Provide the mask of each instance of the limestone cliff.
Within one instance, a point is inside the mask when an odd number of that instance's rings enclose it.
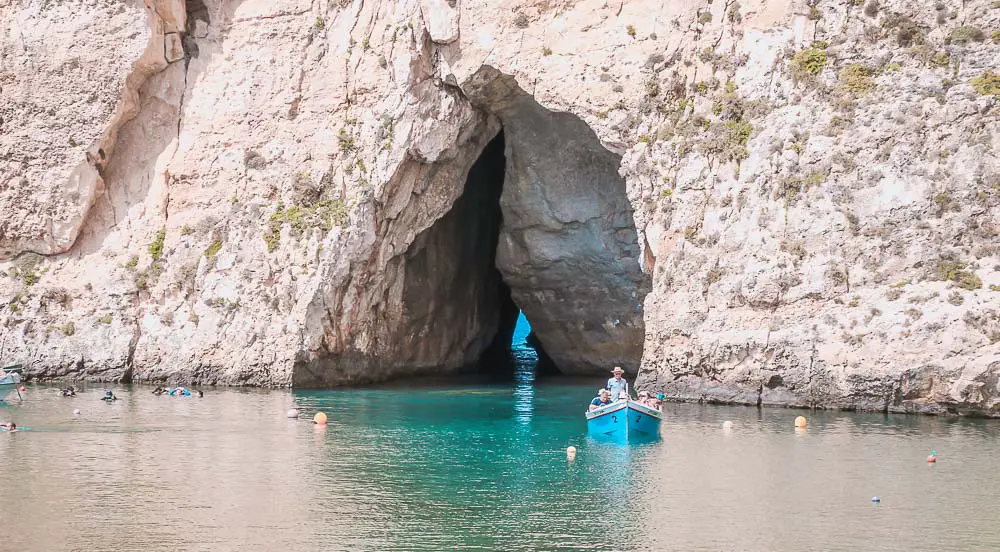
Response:
[[[638,375],[638,384],[683,400],[1000,415],[1000,291],[998,126],[1000,11],[990,0],[919,2],[901,0],[527,1],[101,0],[10,0],[0,6],[0,240],[1,360],[25,364],[32,376],[134,381],[173,380],[256,385],[330,385],[453,369],[474,361],[507,333],[518,308],[526,312],[547,355],[566,373],[599,373],[617,362]]]

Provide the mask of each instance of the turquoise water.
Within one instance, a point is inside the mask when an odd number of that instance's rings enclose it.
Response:
[[[115,389],[122,400],[108,406],[101,402],[102,388],[91,387],[75,398],[62,398],[56,388],[28,386],[24,402],[0,408],[0,416],[33,430],[0,436],[0,509],[17,530],[5,535],[3,550],[492,550],[997,550],[1000,546],[997,427],[993,422],[814,412],[807,431],[796,433],[791,424],[798,411],[668,405],[661,443],[624,447],[592,442],[586,437],[582,411],[592,385],[549,380],[531,384],[466,382],[344,391],[300,392],[209,390],[203,399],[154,397],[147,388]],[[325,429],[283,414],[295,402],[309,415],[322,409],[332,420]],[[933,447],[941,460],[931,467],[923,460]],[[568,462],[564,449],[571,444],[580,450],[575,460]],[[725,419],[736,422],[732,434],[720,430]],[[869,500],[874,494],[883,499],[877,508]]]
[[[402,383],[387,387],[332,391],[277,391],[206,389],[205,398],[155,397],[146,387],[114,388],[121,401],[107,405],[98,400],[104,387],[90,385],[74,398],[62,398],[55,387],[29,385],[23,401],[0,407],[0,421],[11,419],[33,430],[0,436],[0,508],[7,527],[0,550],[43,552],[62,550],[222,551],[433,550],[636,550],[717,551],[1000,550],[1000,483],[995,475],[1000,452],[998,424],[989,421],[667,404],[661,442],[628,447],[589,441],[582,412],[600,381],[535,380],[530,370],[521,370],[511,382],[469,378]],[[321,428],[307,421],[317,411],[327,412],[331,423]],[[286,419],[284,411],[295,403],[304,410],[303,420]],[[803,413],[811,419],[807,431],[795,431],[792,420]],[[941,456],[936,466],[924,462],[931,448]],[[571,444],[580,450],[571,462],[564,450]],[[731,434],[721,430],[725,419],[735,422]]]

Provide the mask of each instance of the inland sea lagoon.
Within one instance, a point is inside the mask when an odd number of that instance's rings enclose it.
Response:
[[[5,527],[0,549],[25,552],[80,551],[226,551],[433,550],[920,551],[1000,549],[1000,480],[995,475],[999,449],[1000,424],[987,420],[666,404],[661,442],[626,446],[594,442],[587,437],[583,410],[601,382],[540,378],[524,370],[501,380],[470,377],[334,391],[207,389],[204,398],[153,396],[149,387],[112,387],[121,400],[102,403],[103,386],[89,385],[74,398],[63,398],[55,386],[28,385],[23,401],[0,406],[0,421],[13,419],[27,431],[0,435],[0,505]],[[330,417],[325,428],[309,422],[318,410]],[[807,430],[795,430],[793,420],[801,414],[810,418]],[[285,418],[293,403],[303,409],[301,420]],[[925,462],[932,448],[940,457],[936,465]],[[564,450],[571,445],[580,451],[571,462]],[[722,431],[726,420],[734,422],[732,432]]]

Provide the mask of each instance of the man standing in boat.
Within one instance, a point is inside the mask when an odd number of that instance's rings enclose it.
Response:
[[[606,386],[613,400],[619,400],[622,392],[627,396],[629,395],[629,389],[627,380],[623,377],[624,371],[620,366],[615,366],[613,370],[613,377],[608,380]]]

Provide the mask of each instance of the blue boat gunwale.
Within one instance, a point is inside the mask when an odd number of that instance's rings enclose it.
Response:
[[[627,401],[617,401],[604,406],[602,406],[596,409],[585,412],[586,417],[588,420],[624,409],[627,405]]]
[[[634,410],[653,417],[657,419],[662,419],[662,412],[658,410],[634,401],[628,400],[614,402],[594,410],[585,412],[586,418],[588,421],[593,419],[599,417],[616,412],[626,408]]]

